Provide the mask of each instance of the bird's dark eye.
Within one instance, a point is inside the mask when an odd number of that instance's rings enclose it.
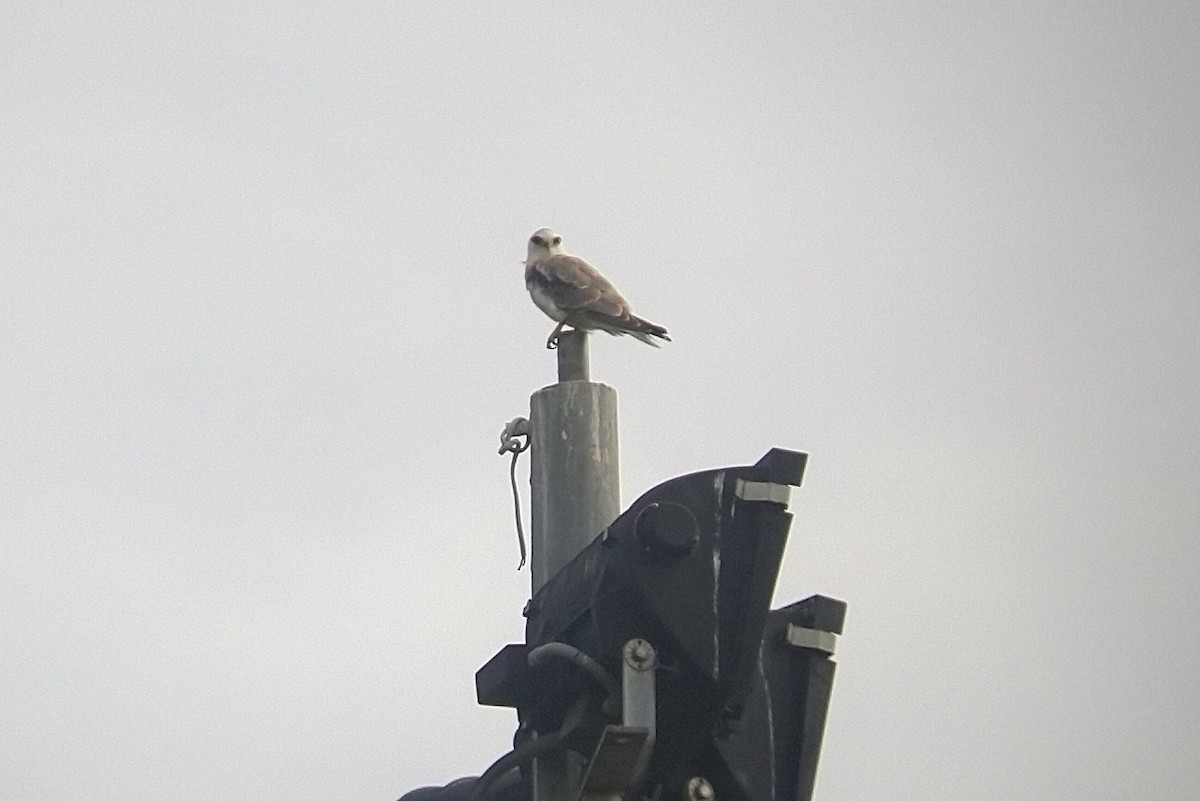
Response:
[[[560,244],[562,240],[560,236],[555,236],[552,241],[553,246],[554,245],[558,245]]]
[[[543,246],[545,245],[544,240],[539,236],[535,235],[531,237],[531,241],[535,244]]]

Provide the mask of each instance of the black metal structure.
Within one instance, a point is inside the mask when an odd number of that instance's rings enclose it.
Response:
[[[721,801],[807,801],[811,796],[833,677],[832,644],[842,629],[846,605],[819,595],[772,612],[769,607],[792,518],[787,509],[790,488],[801,484],[807,457],[801,453],[774,448],[755,464],[700,472],[672,479],[648,491],[537,592],[527,606],[526,643],[506,646],[475,675],[480,704],[516,708],[520,724],[515,752],[482,780],[460,780],[443,788],[422,788],[404,796],[404,801],[452,801],[469,798],[529,799],[533,796],[521,751],[540,739],[544,747],[568,748],[590,759],[606,727],[618,722],[619,701],[606,677],[621,676],[623,646],[635,638],[653,644],[657,656],[656,723],[649,759],[625,793],[626,798],[699,799],[714,795]],[[548,643],[577,659],[529,659],[530,652]]]

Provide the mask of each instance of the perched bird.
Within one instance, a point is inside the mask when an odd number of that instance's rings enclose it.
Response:
[[[546,348],[555,349],[564,325],[580,330],[602,330],[612,335],[630,335],[654,347],[659,346],[655,338],[671,341],[665,328],[632,314],[629,303],[603,275],[585,260],[564,251],[561,237],[548,228],[541,228],[533,233],[529,240],[525,274],[526,285],[535,304],[557,324],[547,340]]]

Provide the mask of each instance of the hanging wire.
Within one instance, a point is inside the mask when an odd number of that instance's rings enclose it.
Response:
[[[519,571],[527,562],[527,549],[523,528],[519,494],[516,476],[516,467],[519,454],[528,449],[530,445],[529,419],[522,417],[517,417],[507,423],[500,436],[499,454],[512,453],[510,467],[510,480],[513,496],[515,521],[520,553]],[[524,442],[519,441],[519,437],[525,437]]]

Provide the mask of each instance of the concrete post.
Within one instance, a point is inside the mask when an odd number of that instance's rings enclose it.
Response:
[[[531,482],[531,581],[534,594],[620,514],[617,406],[616,391],[610,386],[589,381],[587,333],[576,331],[561,334],[558,352],[558,382],[536,391],[530,398]]]
[[[558,382],[534,392],[530,400],[531,484],[531,581],[534,594],[620,515],[617,408],[616,391],[610,386],[589,381],[588,335],[580,330],[560,334],[558,350]],[[533,801],[571,801],[578,796],[583,776],[583,759],[572,752],[565,751],[535,759],[533,775]]]

